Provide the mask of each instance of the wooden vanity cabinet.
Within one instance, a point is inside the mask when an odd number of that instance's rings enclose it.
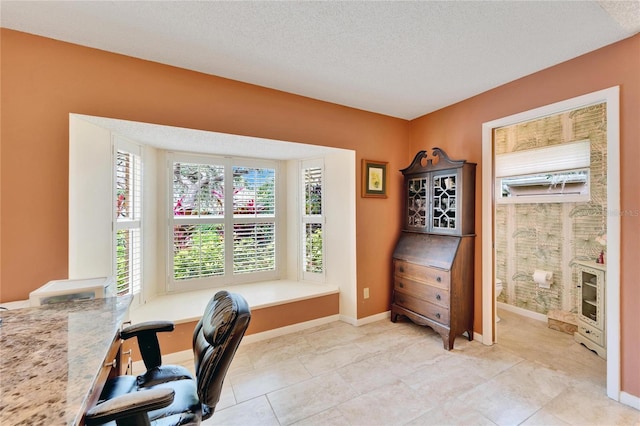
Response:
[[[475,170],[476,164],[450,160],[442,150],[434,148],[434,155],[440,157],[436,165],[430,159],[423,166],[422,161],[426,155],[425,151],[419,152],[410,166],[402,171],[405,178],[405,209],[404,228],[393,253],[393,286],[391,312],[391,319],[394,323],[401,314],[417,324],[428,326],[441,335],[445,349],[451,350],[454,345],[455,337],[466,332],[469,340],[473,338],[474,242]]]

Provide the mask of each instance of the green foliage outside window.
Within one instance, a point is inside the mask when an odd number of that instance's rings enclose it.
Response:
[[[305,269],[307,272],[318,273],[323,273],[323,249],[322,226],[319,224],[308,224],[305,245]]]
[[[116,251],[117,255],[117,269],[116,284],[117,294],[125,294],[129,288],[129,234],[128,230],[119,230],[116,237],[117,241]]]
[[[174,232],[174,238],[177,240],[182,237],[188,236],[188,240],[180,242],[174,241],[175,252],[174,253],[174,279],[181,280],[211,276],[220,275],[224,274],[224,234],[222,225],[211,224],[213,225],[198,225],[176,226]]]
[[[195,217],[193,223],[174,226],[174,280],[182,280],[225,275],[225,249],[223,226],[219,224],[198,224]],[[224,216],[224,207],[225,189],[222,166],[174,163],[174,216],[180,217],[212,215]],[[244,223],[236,223],[233,228],[233,265],[234,273],[247,273],[275,269],[275,239],[273,223],[258,224]],[[267,216],[275,214],[275,170],[233,167],[233,215],[246,215]]]

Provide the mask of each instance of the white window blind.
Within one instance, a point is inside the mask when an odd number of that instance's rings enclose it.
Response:
[[[225,269],[224,224],[204,224],[185,223],[173,226],[173,277],[176,281],[224,275]]]
[[[303,162],[301,179],[303,192],[302,217],[302,224],[303,228],[302,239],[302,263],[303,277],[306,279],[316,279],[324,273],[323,230],[324,219],[323,204],[323,168],[321,163],[313,162]]]
[[[192,157],[175,154],[171,161],[172,173],[172,207],[173,213],[171,221],[172,249],[170,273],[173,289],[205,287],[215,282],[230,283],[236,282],[234,277],[240,275],[247,276],[266,272],[276,274],[276,167],[257,167],[240,165],[232,158]]]
[[[275,208],[276,204],[275,191],[275,168],[257,168],[234,166],[233,171],[234,188],[233,193],[233,235],[233,269],[235,274],[241,274],[254,272],[275,270],[276,246]]]
[[[115,269],[117,291],[118,295],[131,294],[136,294],[140,292],[142,280],[142,238],[141,234],[142,202],[142,169],[141,148],[125,141],[117,141],[117,149],[115,159],[115,243],[116,253],[114,257],[116,262]]]
[[[590,140],[583,140],[576,142],[556,145],[528,150],[496,155],[495,184],[496,202],[500,204],[506,203],[585,202],[590,200]]]
[[[224,179],[225,165],[183,161],[173,161],[172,202],[173,214],[172,227],[173,265],[172,278],[176,281],[180,281],[225,275],[224,217],[225,213]]]
[[[590,140],[579,141],[539,148],[496,155],[495,162],[495,177],[503,177],[536,174],[586,168],[590,166]]]

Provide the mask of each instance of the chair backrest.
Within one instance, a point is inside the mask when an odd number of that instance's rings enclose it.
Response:
[[[224,379],[238,347],[250,322],[251,314],[249,307],[245,299],[238,294],[220,290],[209,302],[200,321],[196,325],[193,337],[193,347],[198,396],[202,406],[203,420],[211,416],[219,399]]]

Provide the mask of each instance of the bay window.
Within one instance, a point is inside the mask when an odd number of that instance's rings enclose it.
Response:
[[[171,197],[169,228],[170,241],[169,270],[169,290],[176,290],[277,278],[277,237],[276,178],[277,162],[172,154],[169,161]]]

